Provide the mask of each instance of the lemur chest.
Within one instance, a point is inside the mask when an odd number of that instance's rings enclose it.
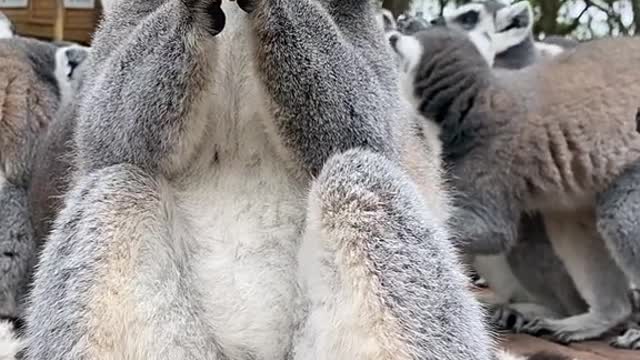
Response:
[[[194,246],[199,249],[193,263],[194,275],[200,285],[205,319],[213,328],[219,330],[216,335],[229,358],[284,359],[297,321],[296,306],[298,290],[296,274],[297,264],[296,258],[304,224],[305,204],[303,192],[299,185],[284,176],[278,167],[263,158],[258,162],[242,166],[221,164],[220,168],[212,170],[201,184],[194,186],[181,197],[181,205],[191,222],[188,224]]]
[[[181,189],[178,203],[185,220],[192,244],[198,251],[192,262],[194,276],[200,285],[205,320],[216,332],[216,337],[229,359],[285,359],[297,320],[298,287],[296,273],[298,248],[304,225],[306,184],[292,177],[282,157],[277,154],[277,139],[267,135],[268,116],[262,101],[258,81],[250,62],[247,41],[231,30],[225,39],[224,31],[220,40],[230,45],[221,47],[221,57],[216,65],[216,83],[210,96],[206,133],[207,141],[202,147],[194,175]]]

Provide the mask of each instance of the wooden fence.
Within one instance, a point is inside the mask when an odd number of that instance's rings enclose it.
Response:
[[[100,0],[0,0],[0,10],[16,25],[16,31],[19,35],[28,36],[51,40],[64,40],[88,44],[94,31],[101,12]]]

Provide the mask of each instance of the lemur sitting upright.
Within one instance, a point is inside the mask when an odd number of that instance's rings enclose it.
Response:
[[[439,172],[427,164],[438,159],[414,159],[427,129],[412,120],[416,114],[398,96],[397,72],[369,0],[265,0],[232,2],[208,0],[120,0],[106,6],[106,16],[95,37],[77,117],[72,184],[39,260],[28,318],[26,359],[394,359],[495,359],[496,353],[481,308],[467,288],[449,237]]]

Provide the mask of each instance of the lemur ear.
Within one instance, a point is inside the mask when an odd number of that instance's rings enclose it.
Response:
[[[120,0],[100,0],[102,7],[103,16],[108,14],[111,13],[111,12],[115,6],[116,2]]]
[[[394,18],[392,13],[389,10],[385,9],[381,9],[380,11],[380,15],[382,19],[382,22],[384,30],[387,31],[395,30],[397,27],[396,22]]]
[[[517,29],[529,31],[532,29],[534,21],[533,16],[533,11],[529,1],[521,1],[505,7],[496,12],[495,24],[496,32],[503,32]]]

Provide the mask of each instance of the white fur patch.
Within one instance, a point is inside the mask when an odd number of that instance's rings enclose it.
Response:
[[[0,20],[0,39],[7,38],[12,38],[14,35],[12,29],[12,27],[10,21],[6,20],[2,19],[4,20]]]
[[[14,331],[12,324],[8,322],[0,322],[0,360],[14,360],[16,355],[24,346],[23,342],[16,337]]]
[[[61,47],[56,50],[55,61],[56,64],[54,73],[60,89],[62,103],[66,103],[72,97],[71,76],[72,68],[66,53],[66,50],[75,48],[86,49],[90,48],[74,44],[73,45]]]
[[[206,322],[219,329],[218,340],[229,358],[247,357],[247,350],[259,359],[281,359],[286,357],[297,314],[292,310],[298,308],[297,279],[295,269],[297,265],[297,251],[304,223],[305,209],[305,187],[291,178],[266,125],[266,100],[255,71],[251,46],[236,46],[251,43],[251,32],[247,16],[235,3],[223,2],[222,7],[227,16],[227,28],[216,37],[217,55],[211,65],[214,81],[200,108],[194,111],[195,121],[203,123],[206,141],[200,149],[197,169],[176,194],[176,236],[198,251],[193,260],[193,267],[202,296]]]
[[[486,33],[482,33],[470,32],[468,34],[469,38],[478,50],[489,66],[492,67],[495,59],[496,53],[492,39],[490,39]]]
[[[539,42],[535,42],[535,46],[541,56],[547,58],[551,58],[556,56],[564,52],[564,49],[560,46],[554,44],[550,44]]]
[[[522,302],[526,302],[532,299],[515,275],[513,273],[510,266],[507,261],[505,254],[490,256],[474,256],[473,266],[481,277],[485,279],[494,293],[498,303],[508,303],[513,301]]]
[[[528,358],[523,356],[522,356],[511,353],[504,350],[498,350],[496,356],[497,360],[525,360]]]
[[[392,46],[395,52],[400,56],[402,63],[402,71],[408,73],[414,69],[421,60],[423,53],[423,49],[421,44],[415,37],[402,34],[398,32],[392,32],[388,34],[388,38],[391,43],[395,37],[395,45]]]

